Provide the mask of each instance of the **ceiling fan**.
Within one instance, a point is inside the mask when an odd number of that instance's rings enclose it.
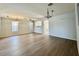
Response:
[[[49,10],[50,8],[48,7],[52,7],[53,3],[49,3],[48,6],[46,13],[46,16],[45,16],[40,19],[47,18],[48,19],[52,17],[53,15],[54,10]]]
[[[49,10],[50,8],[49,7],[52,7],[53,3],[50,3],[46,6],[48,6],[47,10],[46,11],[46,16],[39,18],[35,18],[39,20],[46,19],[48,19],[52,17],[53,15],[54,10],[52,9],[53,10]],[[30,21],[35,21],[32,19],[30,19]]]
[[[47,15],[44,17],[48,19],[52,17],[53,16],[53,12],[54,10],[49,11],[48,7],[47,10]],[[51,11],[51,16],[50,14]]]
[[[53,15],[54,10],[49,10],[49,8],[47,8],[47,15],[44,17],[48,19],[52,17]],[[48,6],[48,7],[52,7],[53,3],[49,3]],[[50,15],[50,13],[51,13],[51,14]]]

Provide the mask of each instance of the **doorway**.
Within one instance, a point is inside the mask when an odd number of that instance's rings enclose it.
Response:
[[[14,36],[15,35],[19,32],[19,22],[17,21],[12,21],[11,25],[12,29],[11,32],[12,30]]]

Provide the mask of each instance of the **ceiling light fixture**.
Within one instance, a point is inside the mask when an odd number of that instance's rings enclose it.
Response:
[[[50,10],[50,7],[52,7],[53,3],[49,3],[48,5],[47,12],[47,16],[44,16],[48,19],[51,18],[53,15],[54,10]]]

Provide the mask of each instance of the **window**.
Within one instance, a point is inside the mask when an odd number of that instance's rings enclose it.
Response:
[[[36,23],[36,27],[41,27],[42,26],[42,22],[41,21],[37,21]]]
[[[35,24],[35,30],[33,31],[40,33],[44,32],[43,31],[43,30],[42,26],[43,28],[42,21],[36,21]]]
[[[18,30],[18,21],[12,21],[12,32],[17,32]]]

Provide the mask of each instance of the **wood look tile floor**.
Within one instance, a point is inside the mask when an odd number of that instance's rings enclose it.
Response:
[[[65,39],[54,37],[44,35],[40,34],[25,34],[27,35],[14,36],[2,39],[0,39],[0,56],[77,56],[78,54],[76,41]]]

